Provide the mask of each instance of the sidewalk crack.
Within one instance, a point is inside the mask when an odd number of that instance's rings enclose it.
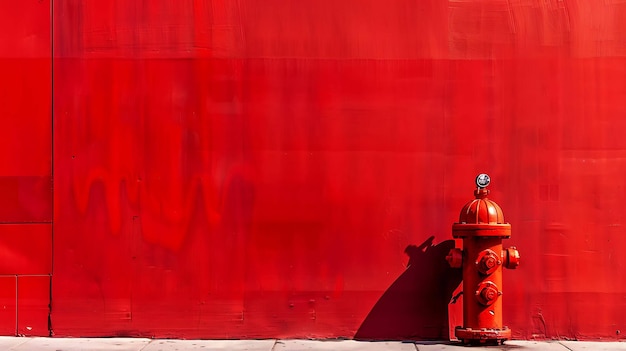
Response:
[[[150,339],[148,343],[147,343],[142,347],[137,351],[142,351],[147,347],[153,342],[156,340],[154,339]]]

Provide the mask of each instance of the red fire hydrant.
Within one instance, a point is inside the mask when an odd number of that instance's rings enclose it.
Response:
[[[458,223],[454,223],[452,229],[453,238],[463,238],[463,249],[455,248],[451,250],[446,258],[452,268],[463,268],[463,327],[456,327],[455,336],[464,343],[502,342],[511,338],[511,330],[502,323],[502,266],[513,270],[519,265],[520,259],[519,253],[515,247],[502,249],[502,239],[511,237],[511,225],[504,222],[503,213],[499,205],[487,198],[489,192],[486,188],[491,180],[487,174],[480,174],[476,179],[476,184],[478,188],[474,191],[475,199],[467,203],[461,211]]]

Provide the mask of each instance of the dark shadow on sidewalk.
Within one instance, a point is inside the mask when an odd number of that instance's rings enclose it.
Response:
[[[433,246],[434,235],[419,246],[411,245],[406,248],[405,252],[409,257],[407,268],[404,272],[385,292],[372,309],[354,336],[355,340],[448,340],[448,305],[454,290],[462,280],[462,270],[450,268],[445,258],[450,249],[454,247],[454,240],[448,240]]]

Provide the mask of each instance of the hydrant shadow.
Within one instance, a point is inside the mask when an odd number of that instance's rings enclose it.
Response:
[[[462,280],[462,270],[450,268],[445,258],[450,249],[454,247],[454,240],[447,240],[433,246],[434,235],[418,246],[410,245],[404,251],[409,257],[407,268],[402,274],[384,293],[374,306],[353,337],[357,340],[448,340],[448,306],[453,292]]]

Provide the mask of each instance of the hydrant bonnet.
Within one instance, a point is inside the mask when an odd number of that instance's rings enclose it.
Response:
[[[503,212],[499,205],[495,202],[487,198],[489,191],[485,188],[490,182],[489,176],[485,174],[480,174],[476,179],[476,183],[478,187],[474,192],[475,198],[466,204],[461,210],[458,223],[453,223],[453,238],[462,238],[476,235],[483,236],[492,236],[504,238],[509,238],[511,234],[511,227],[509,223],[505,223]]]

